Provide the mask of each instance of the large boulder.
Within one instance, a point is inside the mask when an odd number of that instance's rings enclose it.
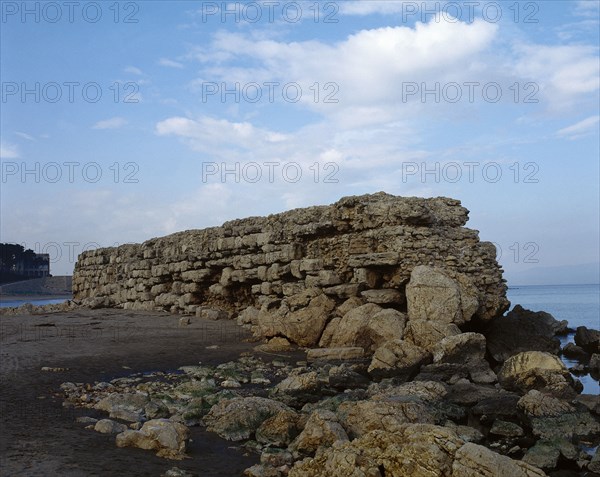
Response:
[[[380,477],[384,475],[398,477],[438,477],[451,476],[454,455],[464,442],[451,429],[433,425],[416,425],[404,425],[395,432],[373,431],[351,442],[337,442],[332,447],[320,450],[314,458],[297,462],[290,471],[289,477]]]
[[[429,320],[460,325],[470,321],[479,308],[478,292],[469,279],[465,275],[455,274],[453,278],[447,270],[423,265],[419,265],[412,270],[410,280],[406,287],[408,314],[410,320]]]
[[[395,339],[387,342],[376,350],[374,354],[370,365],[368,371],[371,376],[378,379],[386,377],[396,377],[402,380],[406,381],[415,376],[422,365],[431,362],[431,354],[425,350],[415,345],[410,342],[399,339]]]
[[[320,390],[323,383],[316,371],[304,372],[298,372],[292,371],[292,374],[276,385],[271,391],[272,395],[292,406],[297,406],[302,405],[308,402],[315,402],[319,400],[321,396]]]
[[[327,447],[338,441],[348,441],[348,437],[345,431],[339,422],[337,415],[329,410],[318,409],[313,411],[308,420],[305,427],[295,440],[289,446],[290,450],[309,455],[313,455],[319,447],[323,446]]]
[[[306,306],[293,310],[290,306],[291,297],[277,309],[272,309],[266,304],[261,308],[257,319],[258,325],[257,329],[259,337],[270,337],[282,335],[298,345],[308,347],[317,344],[335,306],[335,302],[322,293],[312,297]]]
[[[407,323],[404,333],[404,339],[428,351],[432,351],[441,340],[449,336],[457,335],[462,333],[456,324],[424,320],[410,320]]]
[[[517,406],[527,417],[554,417],[569,413],[575,412],[575,408],[568,402],[554,397],[536,390],[532,390],[519,399]]]
[[[256,439],[259,443],[268,444],[277,447],[286,447],[299,433],[301,429],[301,417],[295,411],[289,410],[282,410],[273,416],[265,420],[256,431]]]
[[[488,363],[485,359],[486,349],[486,340],[484,336],[478,333],[469,332],[447,337],[440,341],[433,349],[433,363],[450,363],[459,364],[465,366],[468,370],[471,380],[478,383],[492,383],[496,381],[496,376],[490,368]]]
[[[557,397],[566,398],[574,398],[581,389],[573,379],[567,368],[558,357],[549,353],[537,351],[518,353],[505,361],[498,374],[498,379],[501,385],[506,389],[525,393],[533,389],[546,391]]]
[[[341,403],[337,411],[340,421],[350,438],[360,437],[373,430],[385,430],[389,432],[395,432],[403,425],[409,423],[435,423],[436,418],[435,414],[423,400],[408,397],[384,401],[353,401]]]
[[[594,353],[600,353],[600,331],[587,328],[583,326],[579,326],[581,327],[577,327],[574,339],[576,344],[582,348],[587,352],[591,354]]]
[[[185,457],[186,441],[189,437],[189,429],[183,424],[165,419],[156,419],[145,422],[139,431],[133,430],[127,430],[121,433],[116,436],[116,445],[119,447],[134,447],[157,451],[157,455],[161,457],[178,460]]]
[[[555,336],[566,331],[567,321],[559,322],[547,312],[535,312],[525,309],[517,304],[507,315],[493,318],[485,331],[485,335],[487,339],[487,347],[492,357],[499,362],[503,362],[511,356],[526,351],[542,351],[557,354],[560,348],[560,342]]]
[[[103,411],[108,412],[110,417],[131,422],[137,422],[143,420],[145,416],[145,407],[150,403],[150,399],[148,395],[144,393],[111,393],[94,405],[94,408]]]
[[[330,322],[324,332],[319,346],[334,347],[361,347],[368,351],[372,352],[383,343],[388,340],[402,337],[406,321],[406,315],[394,309],[384,309],[374,303],[368,303],[348,311],[341,319]]]
[[[289,411],[292,410],[280,402],[261,397],[237,397],[239,398],[225,399],[214,405],[204,419],[208,431],[215,432],[224,439],[232,441],[238,441],[249,439],[264,421],[280,412],[285,410]]]
[[[543,471],[522,461],[517,461],[505,456],[496,453],[483,446],[472,443],[465,443],[455,454],[455,459],[452,466],[452,477],[504,477],[508,476],[513,477],[544,477],[547,475]]]

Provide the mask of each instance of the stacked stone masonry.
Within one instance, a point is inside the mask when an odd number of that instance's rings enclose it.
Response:
[[[139,244],[93,250],[81,254],[75,268],[73,283],[74,298],[92,307],[120,307],[125,309],[166,310],[175,313],[213,313],[220,309],[223,316],[235,317],[250,306],[257,310],[276,309],[284,303],[292,309],[302,308],[317,297],[327,298],[320,309],[328,313],[323,325],[337,314],[335,309],[351,298],[356,306],[370,302],[406,313],[406,287],[416,266],[423,265],[440,269],[450,277],[470,289],[475,296],[476,309],[472,319],[487,320],[502,313],[507,309],[506,288],[493,244],[479,241],[478,232],[464,227],[468,219],[468,211],[456,199],[399,197],[383,193],[369,195],[343,198],[333,205],[304,208],[265,217],[254,217],[227,222],[220,227],[181,232]]]

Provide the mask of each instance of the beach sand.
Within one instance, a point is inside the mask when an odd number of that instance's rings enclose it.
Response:
[[[258,462],[259,457],[198,427],[191,428],[192,441],[188,447],[190,458],[182,461],[171,461],[157,457],[151,451],[115,447],[114,437],[88,430],[74,420],[79,416],[108,417],[102,413],[86,409],[63,408],[60,384],[67,381],[91,383],[144,371],[176,369],[180,366],[201,363],[216,364],[237,359],[242,352],[251,351],[255,343],[248,343],[249,333],[230,321],[205,321],[195,318],[191,325],[179,328],[180,316],[163,313],[83,309],[68,313],[0,316],[0,429],[0,474],[8,476],[104,476],[109,475],[132,476],[158,476],[174,466],[202,476],[240,476],[244,469]],[[64,368],[64,371],[42,371],[41,367]],[[206,349],[217,344],[217,349]]]

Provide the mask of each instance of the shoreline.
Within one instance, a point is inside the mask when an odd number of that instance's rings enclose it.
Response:
[[[8,301],[12,301],[31,300],[35,301],[48,300],[55,300],[59,299],[72,300],[74,295],[70,294],[34,294],[28,293],[20,294],[16,294],[0,294],[0,303]]]
[[[63,408],[60,384],[64,382],[94,382],[151,370],[170,370],[200,362],[215,364],[238,358],[241,353],[251,351],[255,344],[247,342],[249,334],[232,322],[199,320],[184,328],[178,326],[179,316],[165,313],[79,309],[72,312],[35,315],[7,315],[2,317],[0,376],[2,383],[0,394],[0,419],[3,431],[0,435],[0,470],[3,475],[55,475],[70,476],[93,475],[160,475],[174,466],[196,473],[201,469],[201,475],[220,477],[239,475],[248,467],[258,462],[259,456],[200,428],[192,429],[192,442],[189,448],[190,458],[174,463],[138,449],[120,449],[115,446],[114,437],[88,430],[74,421],[76,417],[94,414],[80,409]],[[42,367],[58,368],[57,372],[42,371]]]

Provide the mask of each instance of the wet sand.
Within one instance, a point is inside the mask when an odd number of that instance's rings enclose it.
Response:
[[[152,451],[115,447],[114,437],[88,430],[74,420],[79,416],[108,417],[102,413],[86,409],[63,408],[60,384],[67,381],[91,383],[139,372],[158,370],[174,370],[180,366],[199,363],[214,364],[237,359],[242,352],[250,351],[255,344],[247,341],[248,333],[231,321],[203,321],[197,318],[187,327],[178,327],[179,316],[160,313],[113,310],[82,310],[73,312],[38,315],[0,316],[0,474],[8,476],[107,476],[158,476],[175,466],[201,476],[238,476],[248,467],[259,461],[259,456],[198,427],[191,428],[192,441],[188,447],[189,460],[171,461],[156,457]],[[42,367],[67,368],[63,371],[41,371]],[[217,350],[206,348],[218,344]]]

